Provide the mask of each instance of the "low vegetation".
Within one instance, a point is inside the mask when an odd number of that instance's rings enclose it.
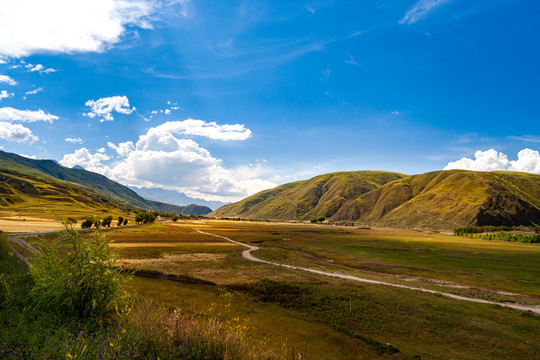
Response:
[[[117,253],[108,246],[110,242],[103,234],[96,232],[89,241],[82,239],[72,228],[67,228],[51,245],[41,247],[40,253],[33,258],[31,270],[9,250],[4,234],[0,235],[0,357],[4,359],[115,359],[119,358],[142,359],[273,359],[282,357],[252,345],[246,328],[241,326],[226,313],[203,315],[184,312],[178,309],[171,311],[149,302],[128,296],[123,287],[126,277],[115,270]]]

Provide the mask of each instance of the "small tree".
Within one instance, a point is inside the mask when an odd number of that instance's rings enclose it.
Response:
[[[78,220],[76,218],[72,217],[68,217],[67,220],[68,223],[71,224],[77,224]]]
[[[172,216],[172,221],[175,222],[179,219],[179,216],[175,214]]]
[[[88,229],[92,227],[94,223],[93,219],[87,218],[81,224],[81,228],[84,229]]]
[[[110,216],[105,217],[103,220],[101,225],[104,227],[110,227],[112,220],[112,216],[108,215]]]
[[[128,219],[124,219],[123,225],[127,225],[128,221]]]
[[[121,226],[122,225],[124,220],[122,216],[119,216],[118,219],[117,226]]]

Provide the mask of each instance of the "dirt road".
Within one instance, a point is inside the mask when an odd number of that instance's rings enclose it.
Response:
[[[324,271],[296,266],[273,262],[261,259],[254,256],[251,252],[259,249],[259,247],[238,242],[223,236],[206,232],[196,229],[196,231],[202,234],[218,237],[233,243],[248,248],[242,252],[242,256],[246,259],[252,261],[290,269],[304,271],[320,275],[338,278],[360,282],[372,284],[388,286],[439,295],[458,300],[466,301],[484,304],[496,305],[515,309],[523,311],[530,311],[536,314],[540,315],[540,306],[529,305],[514,303],[499,302],[477,298],[470,297],[439,291],[418,287],[409,286],[405,285],[376,280],[369,279],[351,275]]]

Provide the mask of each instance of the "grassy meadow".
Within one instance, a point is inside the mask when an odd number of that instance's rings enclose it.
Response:
[[[144,297],[156,299],[167,306],[198,314],[213,314],[212,304],[223,304],[223,292],[230,293],[226,298],[231,316],[247,327],[252,338],[263,346],[276,351],[285,344],[309,359],[369,359],[373,358],[470,359],[537,359],[540,355],[540,319],[536,315],[498,306],[477,304],[409,290],[353,282],[247,261],[241,255],[242,247],[228,243],[222,239],[198,233],[197,229],[261,247],[253,255],[266,259],[290,264],[341,272],[388,281],[436,288],[477,297],[534,304],[540,303],[540,246],[462,238],[439,233],[299,224],[223,221],[209,220],[162,224],[120,229],[109,233],[116,247],[121,249],[120,265],[135,268],[142,266],[169,274],[185,275],[212,282],[217,285],[196,285],[173,281],[136,277],[128,283],[131,291]]]

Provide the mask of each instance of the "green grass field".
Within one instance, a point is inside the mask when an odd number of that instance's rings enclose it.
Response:
[[[442,280],[465,284],[477,290],[452,289],[481,297],[498,298],[540,304],[539,294],[540,246],[467,239],[433,233],[376,229],[372,230],[316,225],[243,222],[208,221],[143,227],[111,232],[118,245],[130,244],[123,248],[122,258],[128,266],[146,265],[164,272],[190,276],[214,282],[219,286],[185,284],[163,280],[136,278],[130,284],[134,292],[163,301],[167,306],[184,308],[197,313],[207,313],[209,303],[219,301],[219,287],[232,292],[231,307],[233,313],[252,329],[253,336],[266,345],[277,349],[284,341],[310,359],[416,358],[429,359],[535,359],[540,356],[540,318],[532,314],[502,307],[455,300],[440,296],[376,285],[357,283],[247,261],[241,257],[242,248],[238,246],[223,246],[222,240],[193,232],[195,228],[257,245],[263,249],[254,252],[256,256],[304,266],[327,269],[398,282],[435,286],[448,290],[453,288],[443,284],[425,282]],[[514,292],[517,296],[495,295],[482,288],[499,289]],[[414,281],[400,278],[401,274],[422,278]]]

